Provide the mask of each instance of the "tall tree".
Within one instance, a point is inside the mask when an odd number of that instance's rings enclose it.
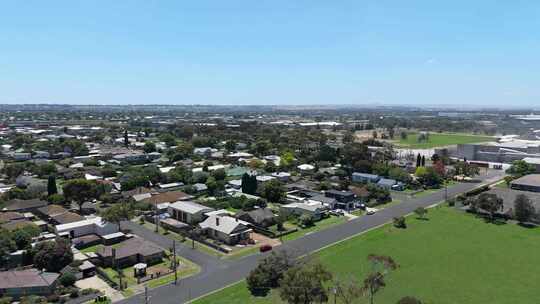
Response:
[[[34,254],[34,264],[36,268],[40,269],[44,269],[51,272],[58,272],[73,261],[73,254],[71,250],[70,244],[68,240],[64,238],[58,238],[54,241],[48,241],[39,243],[33,248]]]
[[[124,143],[125,147],[128,147],[129,145],[129,141],[127,128],[124,132]]]
[[[368,297],[371,304],[373,304],[376,293],[382,289],[386,286],[385,277],[389,272],[398,268],[398,264],[389,256],[371,254],[368,256],[368,260],[371,264],[372,272],[368,274],[364,280],[362,288],[364,292]]]
[[[251,271],[246,280],[248,288],[253,295],[262,296],[266,295],[270,290],[271,288],[275,288],[279,286],[279,283],[286,271],[294,265],[294,259],[285,251],[280,251],[277,253],[273,252],[268,256],[260,261],[257,267]]]
[[[286,196],[285,190],[282,183],[278,180],[276,178],[265,183],[262,188],[261,195],[264,198],[270,202],[276,203],[280,203],[284,201]]]
[[[101,215],[104,221],[113,223],[117,224],[119,232],[121,229],[121,222],[131,220],[134,216],[134,210],[131,204],[127,202],[122,202],[113,205],[113,206],[105,210]]]
[[[241,188],[242,186],[242,192],[248,194],[255,194],[257,189],[257,183],[256,176],[251,174],[245,173],[242,177],[242,183]]]
[[[56,177],[53,175],[49,175],[48,180],[47,188],[48,194],[49,196],[58,193],[57,188],[56,181]]]
[[[362,297],[362,289],[359,283],[355,278],[349,278],[344,280],[340,280],[339,278],[335,280],[334,287],[334,292],[336,297],[340,299],[342,303],[347,304],[351,304],[356,303],[358,298]]]
[[[324,284],[332,279],[332,274],[321,264],[317,262],[311,262],[306,264],[300,264],[293,267],[286,271],[280,283],[279,293],[282,300],[292,304],[307,304],[315,302],[324,302],[328,301],[328,295]]]
[[[519,194],[516,198],[514,202],[514,213],[515,219],[522,223],[528,222],[535,216],[536,212],[532,202],[529,197],[523,194]]]
[[[78,205],[79,211],[82,211],[82,206],[84,202],[94,199],[98,198],[100,194],[97,185],[95,181],[90,181],[83,179],[75,179],[71,180],[64,184],[63,189],[64,197],[69,201]]]
[[[421,162],[421,166],[424,167],[425,167],[425,157],[426,156],[422,155]]]
[[[416,166],[417,168],[421,166],[421,160],[422,158],[419,152],[417,155],[416,164]]]
[[[489,219],[493,222],[495,214],[497,211],[502,211],[503,207],[503,200],[495,194],[491,193],[481,193],[473,202],[473,208],[477,210],[481,209],[489,213]]]

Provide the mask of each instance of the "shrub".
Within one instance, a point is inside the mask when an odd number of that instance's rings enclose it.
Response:
[[[399,217],[394,217],[393,219],[393,223],[394,227],[403,229],[407,228],[405,217],[401,216]]]
[[[76,278],[74,274],[70,272],[67,272],[61,276],[60,279],[60,283],[64,286],[72,286],[75,284],[76,280]]]

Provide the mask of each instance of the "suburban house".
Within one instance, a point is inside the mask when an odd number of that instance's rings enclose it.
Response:
[[[172,203],[179,201],[187,200],[192,198],[192,196],[185,193],[181,191],[167,191],[169,192],[153,193],[148,196],[148,194],[142,194],[149,197],[142,199],[142,201],[150,204],[157,208],[159,214],[167,212],[169,205]]]
[[[65,224],[84,220],[85,218],[76,213],[68,211],[68,210],[61,206],[52,204],[38,209],[36,210],[36,214],[44,220],[49,222],[54,225]]]
[[[31,153],[23,152],[14,152],[12,155],[13,159],[17,161],[31,160]]]
[[[3,210],[2,211],[26,212],[32,212],[40,208],[48,205],[48,202],[38,199],[20,200],[22,199],[13,199],[5,203]]]
[[[5,223],[15,221],[19,221],[26,220],[26,218],[23,213],[8,211],[10,212],[4,212],[0,213],[0,223]]]
[[[378,175],[363,173],[354,172],[352,175],[352,180],[353,182],[362,183],[368,183],[368,182],[372,183],[376,183],[378,182],[380,178]]]
[[[168,212],[171,216],[173,218],[181,222],[186,223],[192,225],[199,223],[205,219],[205,213],[215,210],[206,206],[190,201],[179,201],[169,205]]]
[[[275,172],[270,175],[278,179],[283,182],[288,182],[291,176],[291,174],[287,172]]]
[[[257,226],[263,227],[267,227],[275,224],[275,216],[271,209],[267,208],[259,208],[249,211],[240,211],[236,213],[236,217],[241,220],[245,221]]]
[[[113,223],[103,221],[101,217],[96,217],[92,218],[86,219],[80,221],[64,224],[57,225],[54,227],[55,233],[61,236],[69,236],[70,238],[74,238],[86,235],[93,234],[97,235],[102,236],[118,232],[118,226]]]
[[[199,224],[200,227],[208,237],[218,240],[230,245],[234,245],[243,240],[246,240],[250,238],[250,232],[253,230],[248,227],[250,223],[225,215],[212,215]]]
[[[107,246],[99,248],[96,253],[102,260],[104,264],[108,266],[116,265],[123,267],[131,266],[138,263],[153,264],[160,262],[164,255],[164,249],[154,243],[139,237],[134,237],[114,246]]]
[[[280,206],[280,212],[286,216],[290,215],[294,215],[298,216],[307,215],[311,216],[314,220],[318,220],[322,218],[328,209],[324,204],[317,202],[312,202],[308,203],[304,202],[296,202]]]
[[[184,183],[180,182],[174,182],[172,183],[158,184],[158,190],[159,192],[172,191],[181,189],[184,185]]]
[[[393,179],[382,178],[377,182],[377,186],[389,190],[402,191],[405,189],[405,185],[401,182],[399,182]]]
[[[327,197],[336,199],[338,203],[336,207],[347,210],[349,210],[354,207],[353,206],[355,198],[355,194],[351,191],[345,191],[333,190],[334,189],[325,191],[325,196]]]
[[[529,174],[514,180],[510,182],[510,188],[517,190],[527,191],[534,192],[540,192],[540,174]]]
[[[0,272],[0,296],[5,297],[10,297],[16,299],[26,295],[33,295],[46,296],[52,294],[54,291],[59,277],[59,273],[45,272],[35,269],[28,269],[24,270],[13,270]]]
[[[201,192],[206,191],[208,190],[208,186],[207,188],[206,184],[200,183],[195,183],[194,185],[193,183],[193,188],[194,188],[196,192]]]

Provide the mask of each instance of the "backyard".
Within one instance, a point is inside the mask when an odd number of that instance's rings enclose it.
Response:
[[[427,149],[437,147],[441,147],[451,145],[472,143],[476,143],[493,141],[495,139],[493,137],[468,134],[440,133],[429,133],[429,140],[420,142],[418,140],[418,133],[409,133],[406,139],[399,139],[397,142],[399,146],[404,148],[421,149]]]
[[[512,224],[495,225],[487,223],[481,219],[447,207],[437,207],[428,211],[428,220],[419,220],[412,216],[407,217],[408,229],[397,229],[390,225],[386,225],[325,249],[316,254],[319,258],[334,274],[343,277],[352,276],[361,281],[365,276],[369,268],[366,258],[370,253],[389,255],[401,266],[387,277],[387,286],[376,296],[375,303],[385,303],[394,304],[402,297],[408,295],[418,297],[425,303],[460,303],[464,304],[485,303],[531,303],[531,299],[537,298],[538,273],[540,272],[540,255],[532,253],[540,252],[540,228],[528,229]],[[252,297],[246,288],[245,282],[241,282],[193,302],[197,304],[224,303],[282,303],[276,290],[263,298]],[[365,303],[365,298],[356,303]]]

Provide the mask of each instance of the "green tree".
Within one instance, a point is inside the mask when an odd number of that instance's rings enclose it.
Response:
[[[262,188],[261,195],[265,199],[270,202],[276,203],[280,203],[284,201],[286,196],[285,190],[282,183],[278,180],[276,178],[265,183]]]
[[[480,209],[488,212],[490,221],[494,220],[495,213],[498,211],[502,211],[503,207],[503,199],[499,198],[496,194],[490,193],[481,193],[472,203],[473,210],[477,210]]]
[[[127,147],[129,146],[129,140],[127,128],[124,132],[124,146]]]
[[[71,250],[69,241],[63,238],[58,238],[54,241],[48,241],[39,243],[34,247],[33,251],[35,252],[34,257],[34,264],[36,268],[40,269],[44,269],[50,272],[58,272],[73,261],[73,254]]]
[[[248,289],[253,295],[262,296],[267,295],[271,288],[275,288],[279,286],[279,281],[283,278],[283,274],[294,265],[294,259],[285,251],[274,252],[268,256],[261,260],[255,269],[252,270],[246,279]]]
[[[340,299],[343,304],[352,304],[357,303],[357,299],[362,296],[362,290],[361,286],[355,278],[350,278],[343,280],[337,279],[334,284],[334,288],[335,296]]]
[[[56,182],[56,177],[53,175],[49,175],[48,180],[47,188],[48,196],[50,196],[58,193]]]
[[[366,277],[364,280],[362,289],[369,299],[370,304],[373,304],[376,293],[383,289],[386,286],[385,277],[389,272],[398,268],[398,264],[389,256],[371,254],[368,257],[368,261],[370,262],[372,270]]]
[[[536,214],[536,212],[532,202],[529,197],[523,194],[519,194],[515,199],[514,204],[514,213],[515,219],[522,223],[529,222]]]
[[[97,185],[95,181],[90,181],[83,179],[75,179],[71,180],[64,184],[63,189],[64,196],[69,202],[73,202],[78,205],[80,211],[82,211],[82,207],[83,203],[93,199],[99,198],[99,194]]]
[[[26,168],[25,163],[13,163],[6,165],[3,170],[3,172],[7,175],[9,179],[13,180],[17,178],[19,176],[24,173],[25,169]]]
[[[281,299],[291,304],[306,304],[316,302],[328,302],[328,297],[327,290],[324,285],[324,284],[332,279],[332,275],[320,262],[308,262],[310,263],[296,265],[288,269],[284,274],[280,282],[279,293]]]
[[[300,216],[298,220],[303,227],[308,227],[313,225],[314,223],[313,217],[311,215],[307,214],[304,214]]]
[[[121,222],[131,220],[134,216],[134,210],[133,206],[129,203],[125,202],[115,204],[104,211],[101,215],[104,221],[117,224],[119,232],[121,229]]]
[[[531,174],[535,174],[536,170],[535,166],[526,162],[522,160],[517,160],[512,162],[512,165],[506,172],[514,176],[520,177],[526,175]]]
[[[224,180],[226,177],[226,173],[224,169],[218,169],[211,172],[211,176],[212,176],[217,180]]]
[[[76,280],[76,278],[74,274],[70,272],[66,272],[60,276],[59,280],[62,285],[66,287],[72,286],[75,284]]]
[[[18,228],[11,232],[11,237],[19,250],[28,249],[32,242],[32,238],[38,236],[41,231],[37,225],[33,224],[29,224],[22,227]]]
[[[457,162],[454,166],[454,170],[455,168],[456,175],[462,175],[472,177],[477,175],[481,172],[480,171],[478,166],[474,164],[471,164],[465,161],[461,162]]]
[[[417,216],[421,219],[425,219],[425,215],[429,212],[428,211],[426,208],[422,207],[419,207],[414,210],[414,211]]]
[[[13,240],[9,231],[2,228],[0,228],[0,267],[5,268],[8,264],[10,255],[8,254],[17,249],[17,246],[14,240]]]
[[[242,192],[248,194],[255,194],[257,189],[257,182],[256,177],[257,176],[246,173],[244,173],[242,177],[242,183],[241,188],[242,186]]]
[[[152,142],[145,142],[145,144],[143,148],[144,152],[147,153],[151,153],[156,151],[156,145]]]

